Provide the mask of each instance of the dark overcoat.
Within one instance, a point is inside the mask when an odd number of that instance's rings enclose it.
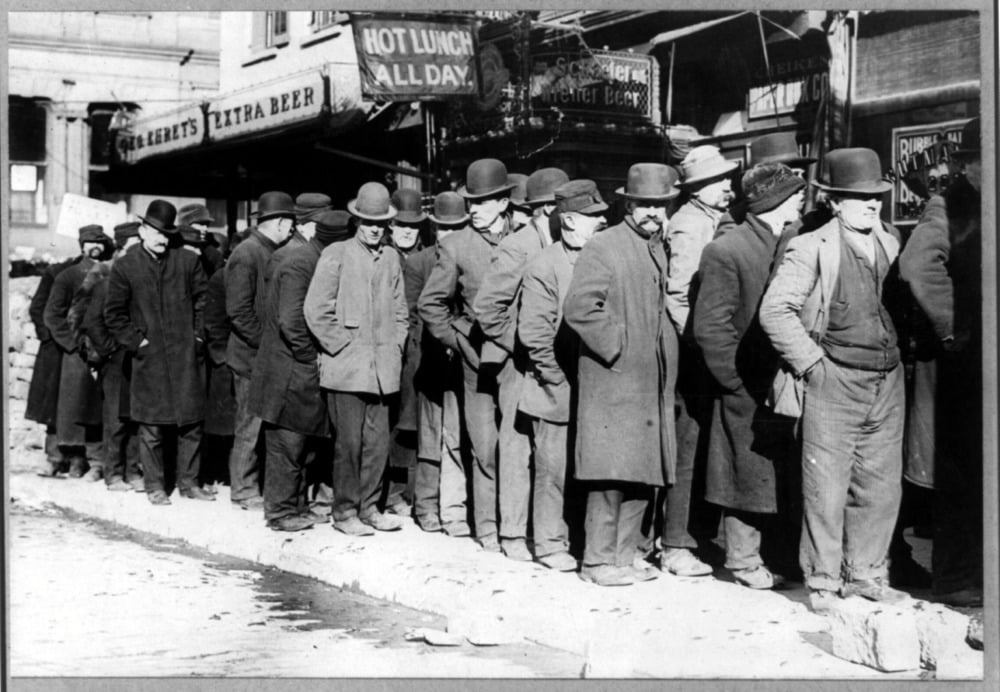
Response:
[[[565,322],[579,334],[582,344],[578,365],[579,396],[577,408],[576,477],[581,480],[626,481],[658,486],[675,482],[676,440],[674,421],[674,397],[678,340],[666,314],[665,293],[667,258],[661,233],[647,237],[628,220],[595,235],[580,252],[564,307]]]
[[[328,421],[325,403],[320,389],[317,345],[306,324],[303,309],[306,294],[323,246],[314,239],[288,250],[275,253],[265,267],[265,308],[261,318],[263,328],[260,345],[253,368],[248,405],[249,412],[265,421],[299,433],[316,436],[328,436]]]
[[[260,317],[264,310],[264,268],[278,245],[264,235],[256,228],[252,228],[247,238],[236,247],[224,268],[226,289],[226,307],[231,329],[227,351],[227,363],[234,372],[244,377],[250,377],[252,368],[262,333]]]
[[[419,346],[419,339],[414,339],[410,298],[415,290],[418,298],[420,289],[411,285],[416,277],[407,271],[408,264],[424,251],[418,247],[405,251],[392,247],[398,254],[401,267],[408,310],[408,334],[403,356],[399,394],[398,415],[394,429],[405,431],[417,431],[417,396],[415,388],[415,378],[420,359]]]
[[[64,270],[55,278],[44,312],[45,325],[62,352],[62,363],[57,411],[56,429],[60,444],[74,445],[85,443],[84,432],[78,425],[102,425],[100,386],[88,365],[79,353],[79,336],[69,318],[72,305],[77,296],[90,269],[96,264],[91,258],[83,258]]]
[[[91,363],[99,366],[101,387],[109,410],[115,409],[119,418],[130,419],[130,393],[131,357],[114,338],[107,326],[104,316],[110,267],[104,271],[96,273],[92,270],[85,281],[85,286],[92,277],[96,279],[90,291],[90,298],[83,316],[80,328],[81,335],[87,340]]]
[[[747,213],[743,222],[709,243],[703,251],[698,272],[701,283],[693,313],[693,332],[707,367],[718,385],[720,395],[715,397],[710,431],[706,481],[706,500],[724,507],[758,513],[777,512],[777,476],[793,457],[793,419],[773,413],[763,402],[782,362],[758,323],[758,311],[775,259],[779,239],[755,214]]]
[[[182,249],[169,249],[160,260],[154,257],[140,244],[113,263],[105,307],[105,319],[116,340],[133,355],[131,394],[131,417],[140,423],[164,425],[186,425],[202,421],[204,416],[205,390],[203,335],[203,315],[207,282],[199,257]],[[143,339],[149,340],[146,345],[140,348]]]
[[[35,359],[26,406],[25,418],[51,427],[55,426],[58,401],[59,382],[61,374],[62,352],[50,333],[44,322],[45,307],[55,279],[58,274],[72,264],[83,259],[79,256],[70,260],[51,265],[43,273],[29,306],[29,315],[40,343]]]
[[[207,393],[204,423],[204,432],[211,435],[230,436],[234,434],[236,406],[233,373],[226,363],[226,356],[230,332],[230,324],[226,309],[225,273],[221,267],[210,278],[207,285],[204,318],[204,336],[207,355]]]

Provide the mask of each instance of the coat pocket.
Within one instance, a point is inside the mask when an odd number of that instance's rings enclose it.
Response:
[[[802,414],[803,391],[804,389],[802,380],[796,377],[784,364],[776,375],[772,383],[770,391],[765,402],[775,413],[793,418],[799,418]]]

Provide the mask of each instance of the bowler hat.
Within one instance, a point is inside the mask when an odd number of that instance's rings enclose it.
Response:
[[[441,225],[454,225],[465,223],[469,218],[466,208],[465,200],[459,194],[450,191],[446,191],[438,194],[435,198],[433,211],[428,217],[435,223]]]
[[[367,182],[360,187],[356,199],[350,200],[347,204],[347,209],[353,216],[372,221],[385,221],[391,219],[397,215],[397,210],[391,203],[389,191],[384,185],[376,182]]]
[[[96,224],[89,224],[79,228],[78,237],[80,243],[90,242],[95,243],[110,243],[111,239],[103,232],[103,227]]]
[[[795,134],[791,132],[780,132],[762,136],[750,143],[750,154],[749,161],[751,166],[773,163],[780,163],[791,167],[803,168],[817,160],[811,157],[803,157],[799,152]]]
[[[488,197],[509,191],[516,185],[509,182],[506,167],[500,160],[490,158],[476,160],[468,166],[466,177],[466,184],[459,188],[458,193],[468,199],[475,199]]]
[[[569,176],[561,169],[554,167],[538,169],[528,177],[526,186],[527,190],[526,203],[531,206],[554,203],[555,199],[554,194],[555,190],[569,181]]]
[[[285,192],[275,191],[270,191],[262,194],[259,198],[256,213],[258,222],[273,218],[279,217],[294,218],[295,214],[294,202],[291,196]]]
[[[514,186],[511,191],[510,201],[510,205],[526,211],[529,207],[526,203],[527,188],[526,186],[529,176],[521,173],[510,173],[507,177],[508,183],[512,183]]]
[[[422,196],[418,191],[411,189],[398,189],[392,194],[391,201],[392,205],[395,206],[398,212],[394,220],[399,222],[415,224],[423,221],[427,218],[427,214],[422,210]]]
[[[891,189],[892,184],[883,178],[880,160],[876,152],[867,148],[843,148],[830,151],[823,159],[823,177],[812,183],[819,189],[830,192],[837,192],[871,194],[881,194]]]
[[[116,243],[122,243],[128,238],[138,236],[138,231],[140,224],[137,220],[118,224],[114,228],[114,239]]]
[[[724,176],[732,172],[738,167],[739,163],[725,159],[718,148],[712,145],[703,145],[691,149],[681,162],[681,170],[683,178],[681,184],[687,188],[698,183],[705,183]]]
[[[195,223],[211,224],[214,220],[205,205],[195,203],[183,206],[178,210],[177,217],[177,223],[182,226],[185,225],[189,226]]]
[[[676,169],[668,165],[657,163],[638,163],[631,166],[628,171],[626,185],[617,189],[615,193],[628,199],[656,201],[665,201],[676,197],[681,193],[677,186],[679,177]]]
[[[172,234],[177,232],[175,222],[177,211],[173,204],[161,199],[154,199],[148,206],[145,216],[139,216],[140,220],[144,223],[166,234]]]
[[[557,212],[562,213],[574,212],[586,214],[596,214],[607,210],[608,206],[603,200],[594,181],[586,179],[578,179],[567,182],[555,189],[553,194]]]
[[[979,155],[981,151],[981,125],[979,117],[971,119],[963,128],[962,133],[962,141],[960,147],[953,151],[953,155]]]
[[[305,192],[298,195],[295,199],[295,211],[298,222],[304,222],[313,221],[319,214],[332,209],[332,199],[327,195],[322,193],[312,192]]]
[[[208,244],[205,239],[203,239],[201,231],[185,224],[180,224],[178,228],[182,244],[194,247],[203,247]]]

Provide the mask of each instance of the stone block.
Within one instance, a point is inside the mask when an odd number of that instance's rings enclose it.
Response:
[[[970,647],[979,651],[983,651],[983,614],[980,612],[970,617],[966,637],[966,641]]]
[[[923,667],[931,669],[952,668],[961,667],[961,662],[972,651],[966,641],[969,625],[969,617],[945,606],[922,601],[918,601],[914,608],[921,649],[921,660]]]
[[[19,381],[31,383],[30,382],[33,372],[33,368],[17,367],[12,366],[9,370],[9,382]]]
[[[828,613],[833,654],[841,658],[886,672],[919,669],[921,661],[921,647],[917,629],[916,616],[911,608],[875,603],[854,596],[838,602]]]
[[[34,335],[33,329],[30,334],[26,334],[24,339],[22,348],[20,349],[22,353],[33,357],[37,355],[40,347],[40,342]]]
[[[9,364],[12,369],[16,368],[30,370],[34,367],[35,358],[33,355],[29,355],[22,352],[11,352],[9,355]]]
[[[7,392],[8,398],[15,399],[26,399],[29,388],[29,384],[27,381],[19,380],[13,380],[8,383]]]

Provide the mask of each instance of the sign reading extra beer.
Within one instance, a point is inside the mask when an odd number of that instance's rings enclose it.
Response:
[[[319,71],[311,71],[291,77],[287,77],[214,99],[208,104],[207,115],[208,136],[210,140],[217,141],[275,127],[318,118],[325,104],[325,95],[323,77]]]
[[[918,174],[925,183],[929,194],[941,194],[951,183],[948,165],[949,153],[962,144],[962,129],[969,119],[961,119],[925,125],[896,128],[892,129],[892,169],[888,177],[893,180],[892,197],[892,224],[916,223],[919,219],[926,201],[910,190],[903,179],[910,175]]]
[[[140,118],[133,122],[128,130],[119,132],[116,139],[116,146],[123,162],[134,163],[147,157],[196,145],[202,142],[204,135],[204,118],[201,104],[194,104],[180,109],[161,114]]]
[[[475,64],[476,46],[475,35],[472,25],[466,20],[438,21],[351,15],[363,94],[367,97],[393,101],[436,100],[459,96],[475,96],[478,92]]]

